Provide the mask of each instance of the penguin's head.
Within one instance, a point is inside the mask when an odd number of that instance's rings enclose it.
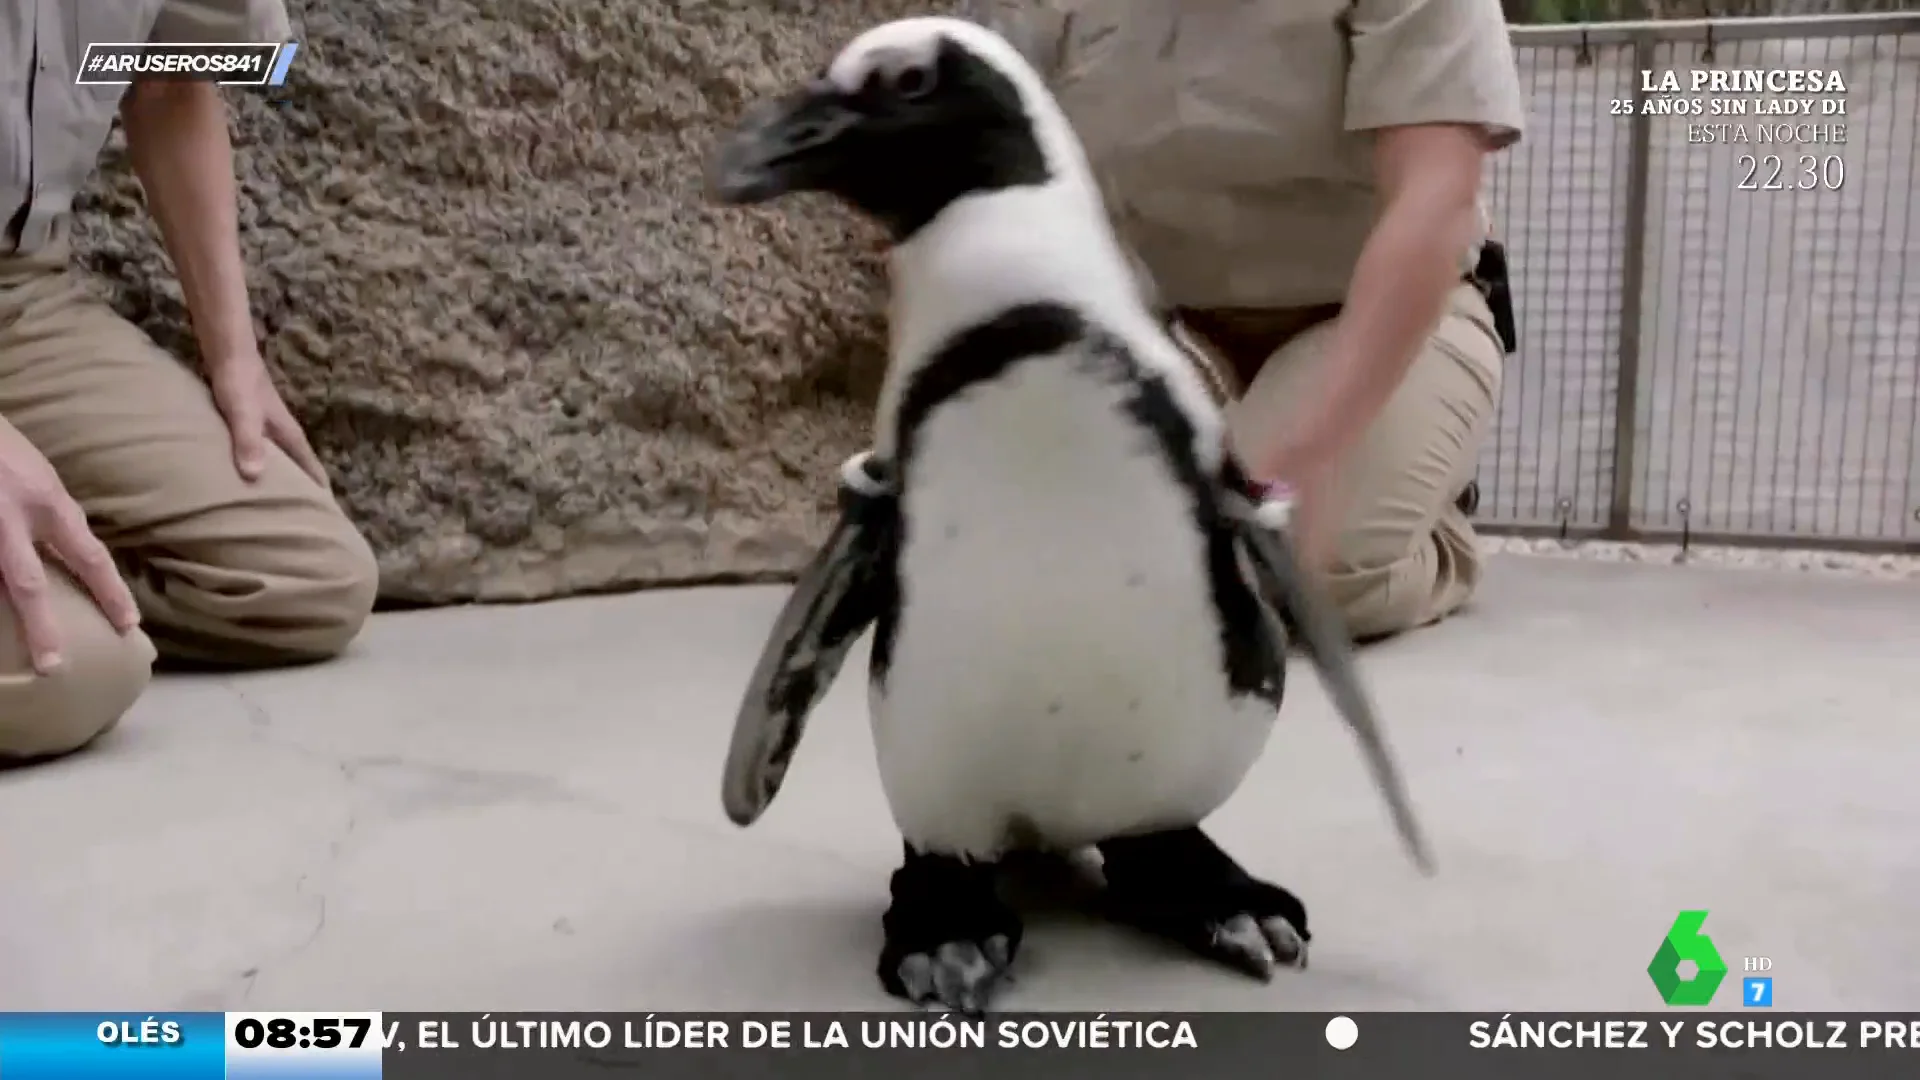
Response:
[[[727,205],[749,205],[802,191],[833,195],[886,227],[898,242],[910,237],[954,201],[970,195],[1048,184],[1062,170],[1085,169],[1078,147],[1039,76],[1011,44],[987,28],[959,19],[924,17],[885,23],[858,36],[812,81],[752,109],[712,155],[708,180],[713,198]]]

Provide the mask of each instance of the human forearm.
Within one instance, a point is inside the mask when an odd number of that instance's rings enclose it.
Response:
[[[1396,193],[1382,213],[1357,262],[1340,317],[1328,341],[1329,360],[1325,382],[1315,388],[1313,400],[1299,412],[1299,426],[1280,450],[1280,457],[1339,455],[1351,446],[1385,406],[1440,319],[1451,291],[1460,283],[1462,259],[1478,230],[1478,210],[1471,190],[1442,180],[1429,183],[1416,179]]]
[[[236,187],[226,105],[215,85],[195,82],[135,83],[121,106],[131,160],[179,277],[202,358],[210,368],[257,356],[243,263],[238,240]]]

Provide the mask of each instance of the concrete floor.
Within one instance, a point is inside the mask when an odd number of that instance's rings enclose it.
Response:
[[[870,974],[896,841],[874,775],[857,678],[844,678],[815,721],[783,797],[755,829],[739,831],[720,815],[717,776],[737,695],[783,591],[732,588],[380,617],[354,656],[333,666],[259,676],[166,678],[103,746],[67,762],[0,774],[0,1008],[746,1009],[887,1007]],[[1919,1008],[1920,781],[1920,587],[1827,577],[1503,557],[1495,562],[1478,611],[1369,653],[1365,658],[1441,858],[1440,876],[1422,881],[1403,859],[1356,753],[1311,677],[1302,675],[1266,759],[1212,826],[1249,868],[1295,887],[1314,912],[1314,967],[1262,987],[1102,926],[1063,916],[1034,922],[1007,1007],[1111,1009],[1657,1009],[1645,967],[1678,909],[1698,906],[1734,971],[1717,1004],[1736,1008],[1740,956],[1770,956],[1779,1009]]]

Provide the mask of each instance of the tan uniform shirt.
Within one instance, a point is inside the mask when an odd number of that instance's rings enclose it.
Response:
[[[1008,36],[1042,69],[1086,147],[1121,237],[1150,271],[1160,302],[1190,308],[1291,308],[1340,302],[1378,212],[1371,132],[1384,127],[1440,122],[1472,124],[1485,132],[1489,149],[1502,149],[1520,138],[1524,108],[1515,58],[1498,0],[985,0],[971,12]],[[1474,252],[1463,252],[1463,268],[1471,268]]]
[[[93,172],[126,86],[75,85],[81,58],[88,43],[284,42],[291,34],[283,0],[0,0],[0,255],[32,253],[47,243],[56,220],[70,212],[73,200]]]

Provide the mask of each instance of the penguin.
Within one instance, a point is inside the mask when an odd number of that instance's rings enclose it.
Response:
[[[1026,853],[1099,855],[1103,908],[1127,923],[1263,980],[1308,962],[1307,908],[1292,891],[1247,872],[1202,829],[1263,753],[1282,701],[1289,640],[1300,641],[1356,735],[1415,863],[1430,873],[1430,856],[1338,619],[1304,574],[1285,535],[1286,502],[1264,497],[1231,453],[1218,393],[1147,302],[1111,227],[1080,143],[1040,77],[1005,38],[971,21],[926,16],[881,24],[852,39],[814,80],[751,109],[711,154],[706,182],[716,203],[744,207],[807,191],[835,197],[889,233],[890,359],[869,448],[841,467],[839,519],[782,608],[742,700],[723,776],[723,807],[738,826],[755,823],[780,790],[811,713],[869,627],[869,717],[881,783],[905,851],[891,882],[876,974],[886,992],[917,1004],[977,1015],[989,1008],[1022,946],[1023,924],[996,888],[999,868]]]

